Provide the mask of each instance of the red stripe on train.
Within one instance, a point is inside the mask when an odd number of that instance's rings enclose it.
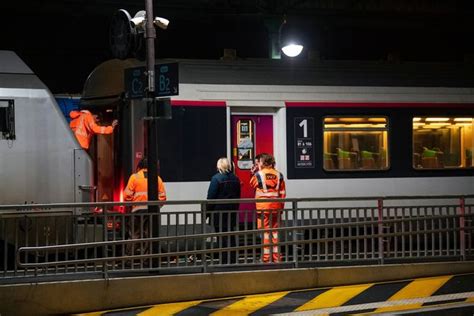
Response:
[[[339,108],[474,108],[474,103],[430,103],[422,102],[424,103],[409,102],[405,103],[381,102],[293,102],[285,102],[286,107],[316,107]]]

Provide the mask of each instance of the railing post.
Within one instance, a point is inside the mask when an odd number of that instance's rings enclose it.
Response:
[[[384,264],[384,244],[383,235],[384,231],[383,212],[383,199],[379,197],[378,202],[378,244],[379,258],[380,264]]]
[[[206,233],[206,224],[207,208],[207,204],[208,203],[205,202],[201,203],[201,230],[203,235],[207,234]],[[202,254],[203,273],[207,273],[207,262],[206,255],[205,251]],[[207,250],[206,249],[206,237],[202,237],[202,250]]]
[[[107,231],[108,227],[108,216],[107,209],[106,205],[102,205],[103,213],[104,217],[103,224],[104,229],[103,232],[104,232],[103,239],[104,241],[108,241],[108,236]],[[102,253],[103,259],[103,275],[106,280],[108,277],[108,269],[107,264],[108,266],[107,258],[108,254],[107,253],[107,247],[105,244],[103,247],[103,255]]]
[[[460,197],[460,211],[459,216],[460,214],[459,221],[459,225],[460,231],[459,229],[460,235],[460,250],[461,260],[466,260],[465,247],[466,249],[465,234],[465,199],[464,197]]]
[[[293,228],[292,232],[293,236],[292,235],[293,243],[293,254],[294,268],[298,268],[298,254],[297,235],[297,228],[296,230],[297,224],[297,201],[293,201],[292,203],[293,223]]]

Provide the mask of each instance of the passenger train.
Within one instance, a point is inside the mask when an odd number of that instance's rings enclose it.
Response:
[[[265,152],[274,154],[278,168],[287,180],[287,197],[340,197],[474,194],[474,119],[474,77],[471,71],[461,64],[357,62],[341,61],[235,60],[179,60],[179,95],[171,98],[172,118],[159,120],[158,149],[161,176],[165,182],[168,200],[196,200],[205,199],[210,178],[214,174],[217,158],[224,156],[231,157],[235,165],[235,171],[243,183],[243,197],[253,197],[253,191],[247,186],[255,154]],[[138,162],[146,153],[145,127],[146,105],[143,100],[128,98],[124,83],[124,69],[144,65],[136,60],[110,60],[99,65],[92,72],[85,83],[80,106],[99,114],[104,125],[118,118],[119,126],[113,134],[97,136],[91,155],[81,149],[50,91],[14,52],[0,50],[0,194],[0,204],[47,203],[97,201],[120,201],[123,188]]]

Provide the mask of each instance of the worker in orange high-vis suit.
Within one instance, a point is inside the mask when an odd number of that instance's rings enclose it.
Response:
[[[257,225],[258,229],[265,229],[263,236],[263,244],[273,244],[273,247],[263,246],[263,252],[262,261],[266,263],[269,262],[280,262],[281,258],[278,245],[279,240],[278,231],[272,231],[271,229],[278,228],[281,221],[281,211],[284,207],[284,203],[280,202],[256,202],[257,216]],[[274,168],[275,162],[274,157],[269,154],[261,154],[256,170],[250,181],[250,185],[256,190],[255,199],[265,199],[286,198],[286,193],[285,182],[282,174]]]
[[[70,116],[72,120],[70,123],[70,127],[75,135],[79,143],[83,149],[89,149],[91,139],[94,134],[109,134],[113,133],[114,127],[118,125],[118,121],[116,120],[113,121],[111,126],[101,126],[97,124],[98,119],[96,115],[93,115],[90,111],[86,110],[82,110],[80,111],[71,111]]]
[[[131,175],[127,185],[123,192],[124,200],[127,201],[140,202],[148,200],[148,184],[147,159],[143,158],[137,165],[137,172]],[[150,238],[150,217],[154,216],[152,222],[154,232],[159,229],[158,224],[157,215],[152,214],[146,215],[142,215],[148,213],[148,209],[146,205],[145,206],[139,205],[141,206],[133,206],[131,212],[137,215],[135,216],[131,216],[127,227],[128,237],[132,239]],[[143,254],[149,254],[149,245],[147,244],[140,245],[134,244],[127,244],[126,249],[126,255]],[[158,175],[158,198],[161,202],[166,200],[166,194],[164,185],[162,179]]]
[[[148,200],[148,185],[147,174],[148,176],[147,167],[147,158],[143,158],[137,165],[137,172],[131,175],[128,182],[127,186],[124,190],[124,201],[130,201],[139,202]],[[162,179],[158,175],[158,197],[160,201],[166,201],[166,194],[164,185]],[[136,212],[140,210],[147,210],[147,206],[135,206],[132,208],[132,212]]]

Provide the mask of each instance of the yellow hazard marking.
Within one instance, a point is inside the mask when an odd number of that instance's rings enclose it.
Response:
[[[333,288],[319,295],[313,299],[296,309],[295,311],[303,311],[316,309],[321,308],[335,307],[339,306],[343,304],[352,298],[366,290],[374,284],[364,284],[362,285],[358,285],[344,286]]]
[[[401,300],[405,299],[429,297],[437,290],[447,282],[453,276],[444,276],[440,277],[426,278],[421,279],[417,279],[413,281],[402,289],[389,298],[387,301]],[[418,304],[413,304],[398,306],[385,307],[377,309],[375,312],[383,312],[404,310],[420,308],[423,303],[416,303]]]
[[[280,299],[289,293],[289,290],[284,292],[279,292],[268,294],[254,295],[246,297],[215,312],[210,315],[214,316],[221,316],[243,315],[247,315],[260,309]]]
[[[191,301],[187,302],[173,303],[162,304],[156,305],[151,308],[144,311],[136,315],[145,316],[159,315],[162,316],[173,315],[188,308],[192,307],[201,303],[203,301]]]
[[[474,297],[469,297],[471,298],[467,298],[465,302],[467,303],[468,302],[474,302]]]

